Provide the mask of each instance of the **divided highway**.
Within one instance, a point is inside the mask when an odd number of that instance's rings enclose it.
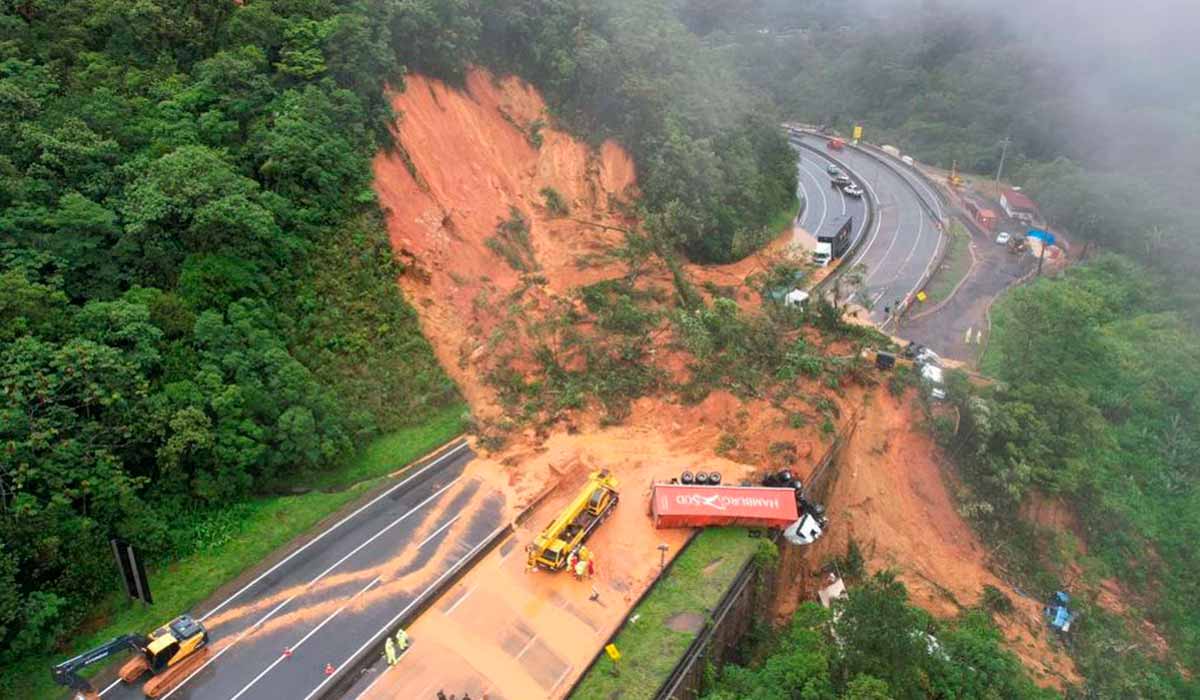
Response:
[[[474,454],[466,443],[459,443],[324,531],[261,574],[215,607],[197,616],[211,632],[210,653],[205,665],[164,697],[174,700],[310,700],[321,695],[328,683],[327,666],[338,669],[386,629],[413,609],[423,594],[445,582],[456,564],[480,550],[503,520],[505,497],[480,481],[463,474]],[[104,700],[141,700],[141,687],[116,683],[103,690]]]
[[[824,218],[839,213],[846,197],[831,188],[825,168],[830,162],[845,166],[860,183],[875,205],[876,217],[861,245],[845,267],[861,264],[866,268],[865,288],[850,300],[857,303],[870,302],[872,319],[881,323],[888,317],[885,311],[915,292],[932,266],[942,236],[941,223],[925,207],[930,207],[935,214],[941,215],[941,204],[937,197],[916,174],[908,172],[901,163],[889,168],[871,156],[849,147],[834,153],[825,153],[826,139],[812,134],[791,131],[790,138],[794,143],[803,143],[821,149],[821,153],[798,148],[800,155],[800,194],[806,198],[807,206],[800,225],[814,235]],[[861,223],[855,223],[856,238]]]

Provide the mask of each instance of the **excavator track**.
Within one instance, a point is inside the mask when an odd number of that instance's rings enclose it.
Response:
[[[207,646],[194,653],[186,659],[152,677],[143,687],[143,693],[148,698],[158,698],[170,691],[200,667],[209,656],[209,650]]]
[[[145,658],[139,655],[132,658],[121,667],[118,675],[123,682],[131,684],[135,682],[149,670],[149,665]]]

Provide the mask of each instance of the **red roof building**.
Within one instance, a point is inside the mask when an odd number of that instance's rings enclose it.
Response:
[[[1032,222],[1039,217],[1039,211],[1036,203],[1021,191],[1009,188],[1005,190],[1000,197],[1001,206],[1009,217],[1028,223]]]

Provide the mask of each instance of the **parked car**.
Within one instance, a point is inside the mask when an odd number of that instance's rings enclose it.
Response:
[[[836,165],[831,163],[827,167],[827,173],[832,176],[840,175],[842,170]]]
[[[854,198],[862,198],[864,193],[862,189],[856,185],[851,184],[843,188],[843,192],[847,195]]]
[[[1008,244],[1011,238],[1010,233],[1006,232],[1000,232],[997,236],[995,240],[996,244],[1004,245]]]

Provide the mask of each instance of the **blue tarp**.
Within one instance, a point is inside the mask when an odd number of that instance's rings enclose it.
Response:
[[[1036,238],[1043,241],[1047,245],[1055,245],[1055,237],[1050,233],[1046,231],[1038,229],[1030,229],[1026,235],[1029,238]]]

